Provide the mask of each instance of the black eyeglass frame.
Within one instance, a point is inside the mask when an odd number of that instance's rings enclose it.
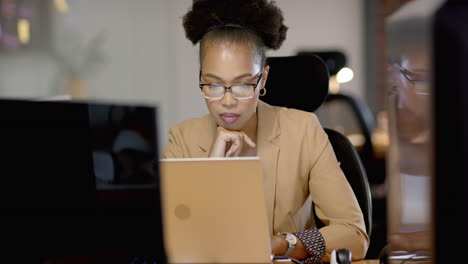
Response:
[[[226,86],[221,84],[217,84],[215,85],[223,86],[225,90],[223,96],[219,98],[207,97],[203,92],[203,86],[206,85],[213,85],[213,83],[199,83],[199,88],[200,86],[202,96],[207,99],[215,100],[219,100],[223,99],[227,91],[228,90],[232,91],[231,87],[241,85],[252,85],[254,90],[257,88],[263,76],[263,68],[260,72],[259,76],[255,84],[245,83],[240,83],[234,84],[230,86]],[[253,98],[255,96],[255,92],[252,96],[248,97],[236,97],[232,94],[233,97],[237,100],[244,100]],[[201,82],[201,70],[199,73],[199,78]]]
[[[414,84],[419,83],[423,83],[427,82],[427,80],[426,78],[422,79],[416,79],[411,76],[412,74],[423,73],[428,73],[428,71],[421,70],[415,71],[413,71],[409,70],[398,64],[395,64],[395,66],[397,66],[400,72],[408,81],[414,85]]]

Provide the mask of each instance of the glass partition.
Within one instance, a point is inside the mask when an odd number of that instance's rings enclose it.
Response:
[[[433,14],[442,1],[430,0],[420,0],[408,3],[388,18],[386,22],[387,88],[387,100],[390,142],[387,161],[388,213],[387,226],[389,263],[399,263],[403,260],[407,263],[431,263],[432,233],[432,188],[433,168],[432,97],[433,93],[432,70],[432,28]]]

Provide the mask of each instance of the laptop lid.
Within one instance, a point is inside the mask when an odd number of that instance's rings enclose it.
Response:
[[[2,181],[0,195],[0,213],[2,217],[1,240],[5,242],[2,258],[15,259],[32,263],[41,263],[45,260],[68,258],[69,263],[75,263],[67,257],[84,257],[106,256],[100,263],[130,263],[132,256],[147,257],[160,263],[165,263],[162,233],[159,194],[159,168],[153,164],[157,157],[157,108],[149,105],[123,104],[97,102],[0,100],[0,146],[1,169]]]
[[[271,263],[271,249],[263,186],[262,168],[258,157],[250,158],[204,159],[164,159],[160,161],[161,175],[161,187],[165,241],[169,263]]]

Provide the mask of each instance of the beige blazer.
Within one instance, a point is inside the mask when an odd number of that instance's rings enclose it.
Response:
[[[328,260],[329,255],[333,249],[348,248],[352,251],[353,259],[361,259],[365,257],[369,243],[369,238],[365,230],[365,223],[358,202],[339,165],[327,136],[314,114],[297,110],[271,106],[260,101],[258,105],[257,152],[263,164],[266,201],[271,235],[280,232],[296,232],[315,226],[311,209],[311,198],[315,205],[317,215],[326,226],[320,229],[325,241],[327,254],[323,260]],[[217,125],[214,119],[209,115],[199,118],[185,121],[172,127],[169,133],[169,141],[163,153],[163,158],[184,158],[207,157],[216,133]]]

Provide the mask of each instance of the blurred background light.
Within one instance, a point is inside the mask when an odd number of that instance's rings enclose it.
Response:
[[[349,68],[347,67],[343,67],[337,74],[337,81],[340,83],[346,83],[352,80],[354,76],[354,75],[353,71]]]
[[[54,0],[54,6],[58,12],[63,13],[67,13],[69,11],[69,7],[67,1],[68,0]]]
[[[18,38],[21,44],[28,44],[30,41],[30,22],[26,19],[19,19],[17,25],[18,34]]]

